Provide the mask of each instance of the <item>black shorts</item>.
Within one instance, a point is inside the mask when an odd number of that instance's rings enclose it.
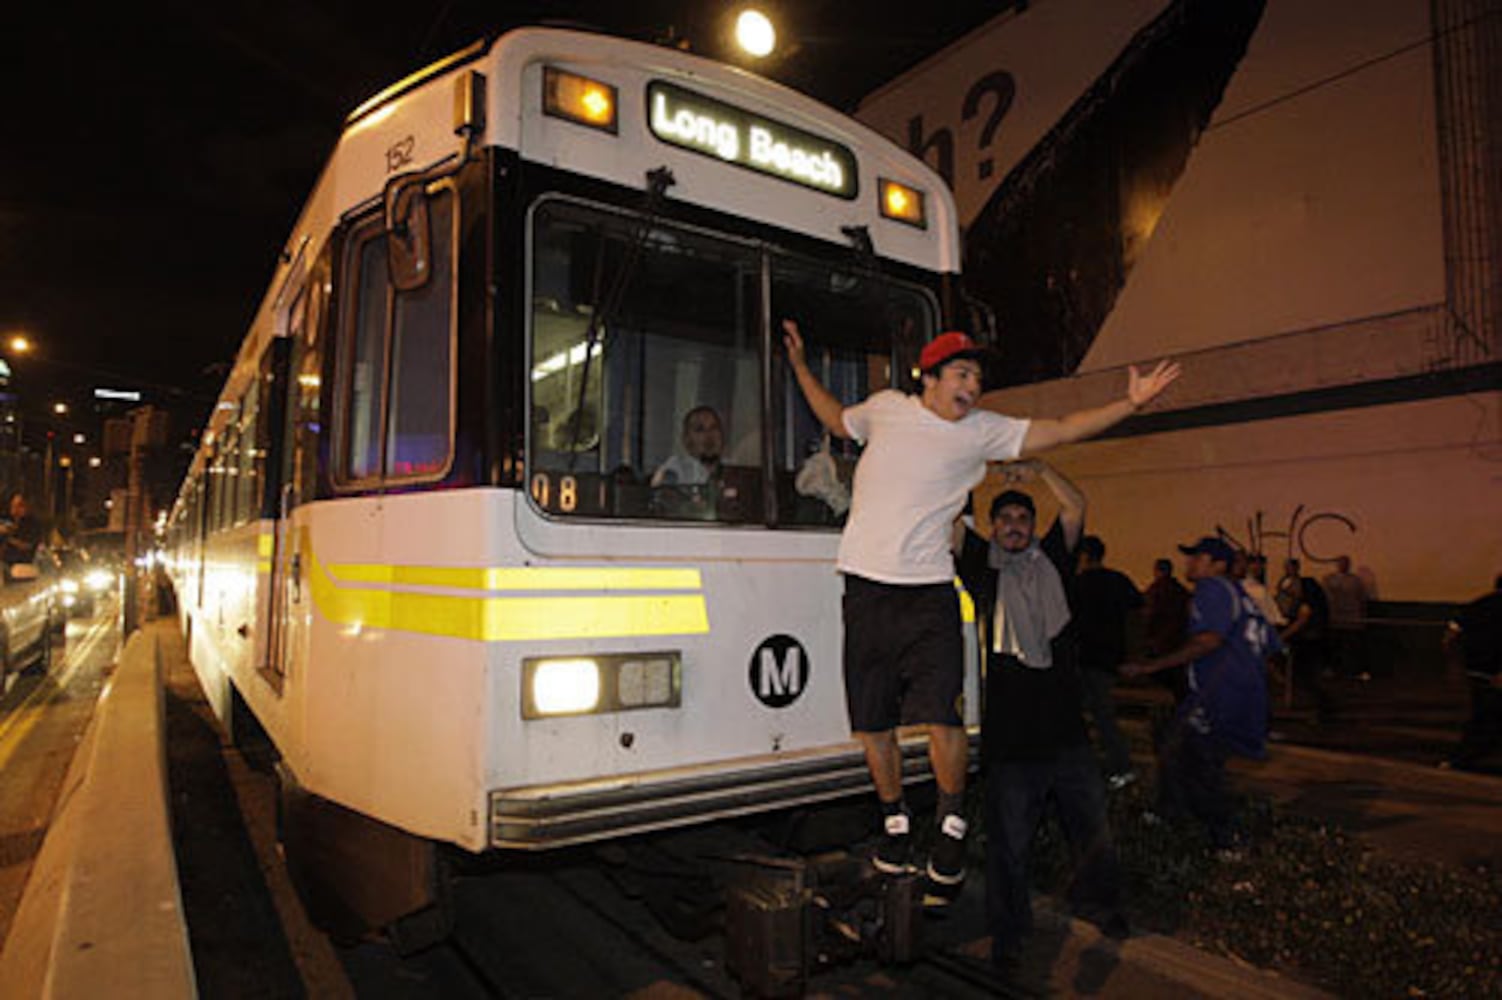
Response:
[[[843,601],[844,642],[843,663],[847,708],[853,732],[880,732],[911,724],[963,725],[962,709],[964,646],[958,595],[952,583],[893,586],[846,573]]]

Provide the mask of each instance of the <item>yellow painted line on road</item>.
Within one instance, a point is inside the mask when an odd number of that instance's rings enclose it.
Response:
[[[78,649],[65,649],[64,654],[69,665],[62,675],[49,685],[45,677],[0,725],[0,773],[44,716],[53,695],[63,691],[97,644],[114,628],[112,616],[101,620],[85,635]]]

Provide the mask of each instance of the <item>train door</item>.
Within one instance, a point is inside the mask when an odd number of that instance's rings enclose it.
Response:
[[[308,283],[294,295],[287,316],[284,336],[273,338],[261,361],[261,377],[272,389],[268,406],[267,477],[263,516],[270,521],[270,583],[266,608],[268,631],[263,672],[279,689],[301,639],[305,608],[305,579],[308,556],[298,508],[314,496],[321,364],[318,336],[322,307],[325,269],[316,266]]]

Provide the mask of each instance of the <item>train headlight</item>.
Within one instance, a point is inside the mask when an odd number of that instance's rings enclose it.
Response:
[[[681,705],[681,654],[677,651],[644,653],[601,654],[587,657],[527,659],[523,664],[522,716],[528,719],[657,708],[672,708]]]
[[[527,693],[533,710],[528,717],[542,717],[588,713],[598,707],[601,689],[599,665],[591,658],[539,660],[529,664]]]

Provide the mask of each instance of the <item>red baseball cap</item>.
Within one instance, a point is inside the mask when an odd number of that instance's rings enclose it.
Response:
[[[926,372],[934,370],[947,362],[961,357],[978,359],[984,355],[983,349],[967,334],[957,331],[950,331],[941,334],[923,347],[919,359],[919,369]]]

